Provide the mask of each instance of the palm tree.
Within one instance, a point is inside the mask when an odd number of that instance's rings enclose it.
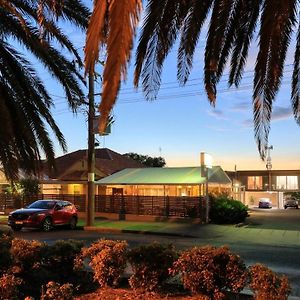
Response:
[[[134,84],[138,86],[141,77],[144,91],[147,99],[155,99],[160,85],[160,80],[163,63],[170,50],[179,38],[178,57],[178,71],[177,76],[180,84],[184,85],[188,79],[193,63],[193,57],[202,27],[207,18],[210,18],[204,60],[204,83],[208,98],[211,104],[215,106],[217,91],[216,87],[223,73],[226,63],[230,61],[230,68],[229,85],[238,86],[242,77],[245,64],[256,26],[259,22],[259,48],[255,68],[253,92],[253,110],[255,135],[261,157],[265,158],[268,139],[273,102],[280,86],[281,82],[286,55],[292,33],[298,31],[295,53],[291,100],[295,119],[300,125],[300,31],[297,7],[299,1],[293,0],[148,0],[137,50],[136,55]],[[123,19],[127,16],[136,16],[141,1],[134,0],[128,1],[100,1],[95,2],[94,10],[88,31],[86,53],[86,66],[89,71],[97,56],[99,49],[106,41],[103,29],[108,25],[108,35],[107,54],[108,58],[116,55],[114,61],[107,61],[104,72],[104,88],[100,111],[103,116],[102,127],[115,100],[119,86],[120,74],[126,72],[126,61],[129,57],[131,43],[124,44],[122,39],[114,39]],[[128,21],[132,26],[124,27],[122,32],[125,37],[133,36],[134,32],[133,28],[136,23]],[[121,67],[113,70],[114,62],[126,52],[123,60],[119,60]],[[123,2],[131,2],[131,6],[122,11]],[[113,90],[112,94],[108,95],[108,89]],[[120,6],[116,16],[117,8],[112,6]],[[123,53],[117,48],[123,48]],[[115,82],[111,86],[108,82]]]
[[[41,156],[45,155],[50,167],[53,167],[55,153],[52,140],[49,135],[49,128],[52,130],[63,150],[66,151],[66,143],[50,112],[53,102],[44,84],[38,76],[33,66],[25,56],[26,51],[31,52],[49,72],[63,87],[70,106],[75,110],[77,104],[84,96],[82,90],[82,77],[73,64],[53,46],[60,45],[80,61],[79,55],[68,38],[58,26],[55,18],[68,21],[85,31],[87,26],[89,15],[88,9],[84,7],[80,0],[63,0],[54,2],[50,0],[0,0],[0,119],[2,123],[0,127],[0,160],[6,177],[11,180],[17,180],[20,168],[29,173],[37,173],[40,166]],[[25,51],[20,53],[22,48],[17,45],[22,46]]]

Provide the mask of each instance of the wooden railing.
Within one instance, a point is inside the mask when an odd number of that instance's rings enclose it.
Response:
[[[100,195],[95,195],[95,212],[118,213],[123,209],[123,213],[127,214],[160,216],[169,217],[192,218],[203,218],[205,211],[205,200],[201,197],[191,197],[161,196],[144,196]],[[20,198],[14,198],[4,194],[0,194],[0,210],[13,209],[24,207],[39,199],[59,199],[71,202],[77,207],[78,211],[85,212],[86,195],[82,194],[41,194],[33,196]]]

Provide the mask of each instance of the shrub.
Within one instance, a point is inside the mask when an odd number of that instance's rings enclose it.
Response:
[[[45,247],[45,244],[35,240],[29,241],[21,239],[13,239],[12,242],[10,251],[12,256],[13,261],[15,266],[18,266],[21,270],[22,271],[29,271],[32,269],[30,268],[35,268],[39,267],[41,260],[41,251],[42,247]]]
[[[94,280],[98,282],[102,286],[116,286],[118,283],[122,274],[123,274],[126,267],[126,259],[127,249],[128,245],[126,241],[120,241],[106,240],[102,239],[94,243],[88,248],[84,248],[82,251],[82,258],[89,258],[89,264],[93,270],[94,274]]]
[[[224,196],[220,196],[217,198],[211,197],[211,201],[210,218],[213,223],[222,224],[234,224],[242,222],[244,222],[248,214],[247,209],[249,208],[239,201],[235,200],[234,200],[223,195]]]
[[[143,246],[131,250],[128,255],[128,259],[131,265],[133,270],[133,274],[129,280],[130,286],[134,289],[141,289],[145,291],[152,291],[157,289],[168,279],[170,275],[168,269],[171,267],[178,256],[172,245],[163,245],[156,243],[151,244]]]
[[[291,290],[290,287],[289,282],[286,276],[279,276],[270,269],[265,266],[261,264],[256,264],[250,267],[250,288],[254,294],[254,299],[259,300],[283,300],[288,299],[288,296]]]
[[[10,251],[12,240],[12,236],[10,232],[4,232],[0,231],[0,275],[9,268],[11,267],[12,260],[11,257]]]
[[[223,299],[225,290],[229,290],[236,293],[240,292],[244,287],[246,283],[247,275],[246,267],[240,257],[230,252],[227,247],[216,248],[211,246],[204,247],[195,247],[182,253],[179,258],[173,265],[170,271],[173,275],[180,274],[184,287],[194,293],[202,294],[210,297],[210,299]]]
[[[6,274],[8,273],[4,274],[0,278],[0,300],[13,299],[19,299],[18,294],[18,287],[22,282],[22,280],[18,278],[17,279],[14,275]]]
[[[66,240],[68,241],[58,240],[54,244],[50,246],[46,246],[43,250],[42,256],[43,266],[48,270],[52,271],[53,275],[52,276],[52,280],[62,282],[69,282],[75,279],[77,275],[74,269],[75,260],[81,252],[83,246],[83,242],[74,240]]]
[[[61,285],[58,283],[51,281],[46,286],[46,290],[47,291],[43,292],[42,291],[41,300],[55,300],[59,299],[64,300],[69,300],[73,299],[73,285],[68,283]]]

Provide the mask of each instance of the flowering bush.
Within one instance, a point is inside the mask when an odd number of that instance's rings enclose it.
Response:
[[[65,284],[61,285],[58,283],[51,281],[46,286],[46,291],[42,293],[41,298],[41,300],[59,300],[57,299],[65,300],[69,300],[73,299],[73,285],[71,284]]]
[[[236,293],[240,292],[245,286],[247,277],[247,270],[245,265],[240,258],[240,257],[230,252],[227,247],[216,248],[211,246],[204,247],[195,247],[190,250],[187,250],[183,252],[170,270],[173,275],[180,274],[184,287],[193,293],[197,293],[209,296],[212,299],[224,299],[225,296],[224,291],[228,289],[229,290]]]
[[[18,296],[18,287],[22,282],[22,280],[12,275],[5,273],[0,278],[0,300],[4,300],[8,299],[12,300],[15,299],[19,299]]]
[[[12,240],[11,248],[10,251],[13,259],[14,265],[20,267],[22,271],[28,271],[32,268],[38,268],[40,264],[41,260],[41,248],[46,246],[45,245],[45,244],[35,240],[31,241],[29,241],[21,239],[16,239],[16,238]]]
[[[291,290],[290,287],[289,282],[286,276],[279,276],[270,269],[265,266],[261,264],[256,264],[250,267],[250,283],[249,285],[254,294],[254,299],[259,300],[283,300],[288,299],[288,296]]]
[[[133,270],[133,274],[129,280],[130,286],[134,289],[141,289],[147,291],[151,291],[155,290],[161,286],[170,276],[168,269],[172,266],[178,255],[173,246],[169,245],[163,245],[156,243],[152,243],[154,244],[139,247],[130,251],[128,257],[128,258]]]
[[[121,276],[124,272],[126,265],[126,259],[127,249],[128,245],[126,241],[120,241],[106,240],[102,239],[94,243],[88,248],[83,248],[82,253],[82,258],[89,258],[89,264],[93,270],[94,274],[94,280],[99,282],[100,286],[116,286],[118,283]]]

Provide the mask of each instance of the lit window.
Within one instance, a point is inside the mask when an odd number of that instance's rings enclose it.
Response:
[[[298,177],[296,176],[277,176],[276,179],[276,185],[277,189],[283,189],[294,190],[298,189]]]
[[[248,176],[248,189],[262,189],[263,184],[262,183],[262,176]]]
[[[298,176],[287,176],[287,189],[291,190],[295,190],[298,189]]]

